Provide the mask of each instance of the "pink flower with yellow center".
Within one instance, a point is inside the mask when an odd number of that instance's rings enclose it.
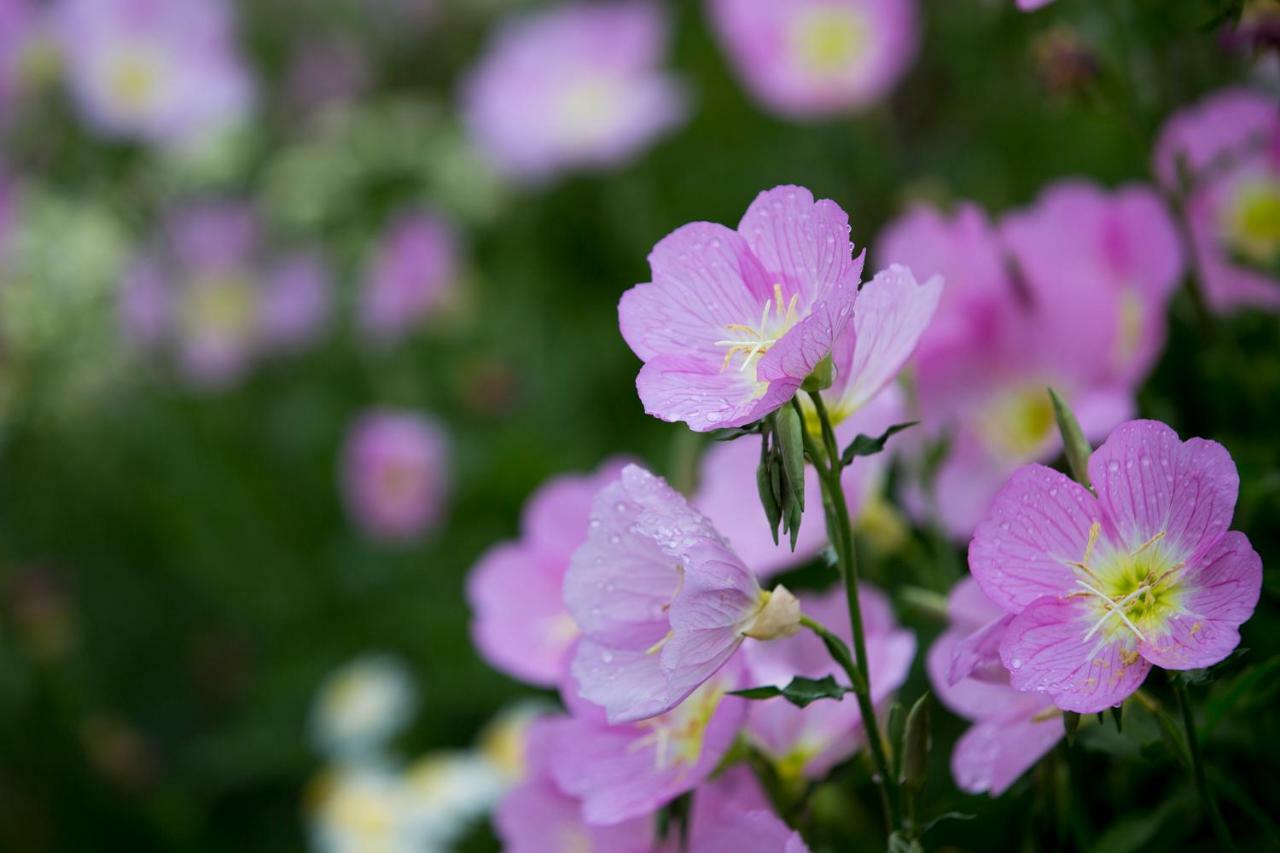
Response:
[[[715,31],[747,87],[768,109],[782,115],[806,119],[866,107],[883,97],[896,84],[915,58],[920,34],[915,0],[798,0],[782,3],[771,0],[708,0],[709,11]]]
[[[435,526],[440,521],[448,489],[447,440],[444,431],[435,421],[413,412],[393,410],[373,410],[363,415],[350,430],[342,457],[342,473],[345,499],[351,516],[367,535],[377,540],[399,542],[410,540]]]
[[[1139,687],[1152,665],[1175,670],[1207,667],[1225,658],[1240,642],[1238,627],[1251,616],[1261,588],[1261,561],[1242,532],[1228,531],[1240,483],[1232,458],[1219,443],[1198,439],[1181,442],[1170,427],[1155,421],[1134,421],[1119,426],[1089,460],[1089,475],[1097,495],[1057,472],[1036,464],[1019,470],[996,498],[988,519],[978,526],[969,550],[969,567],[988,599],[1014,616],[998,649],[1015,689],[1043,693],[1064,711],[1095,712],[1117,704]]]

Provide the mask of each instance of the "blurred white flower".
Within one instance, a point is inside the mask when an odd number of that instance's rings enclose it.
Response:
[[[393,657],[378,654],[360,657],[332,673],[321,687],[312,709],[311,732],[317,748],[330,759],[360,761],[377,757],[389,739],[399,733],[409,721],[417,705],[417,693],[411,677],[404,665]]]

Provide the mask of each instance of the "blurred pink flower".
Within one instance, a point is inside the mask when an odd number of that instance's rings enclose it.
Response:
[[[311,37],[301,41],[294,50],[287,69],[283,87],[287,97],[294,108],[305,113],[332,105],[350,102],[362,94],[368,85],[370,77],[369,62],[359,42],[348,38]]]
[[[586,541],[573,555],[564,583],[564,601],[583,635],[570,666],[583,698],[605,708],[612,723],[641,720],[670,711],[718,671],[734,655],[746,635],[765,623],[790,593],[767,594],[707,520],[661,479],[637,466],[625,466],[619,479],[599,492],[593,505]]]
[[[162,143],[192,142],[246,117],[253,103],[253,81],[236,45],[232,4],[223,0],[57,0],[54,13],[68,80],[74,99],[90,123],[103,134]]]
[[[953,536],[967,537],[1008,475],[1019,465],[1050,458],[1061,448],[1046,387],[1054,387],[1074,408],[1088,437],[1098,441],[1133,412],[1135,390],[1157,356],[1165,334],[1165,307],[1181,270],[1181,257],[1170,221],[1149,191],[1135,186],[1110,193],[1084,183],[1066,182],[1051,186],[1033,208],[1009,214],[998,233],[978,207],[963,204],[950,216],[920,207],[889,226],[878,244],[880,260],[906,263],[922,273],[940,273],[948,282],[934,321],[924,333],[914,360],[921,414],[930,435],[949,439],[949,451],[935,475],[930,495],[908,495],[917,510],[936,517]]]
[[[1170,193],[1185,194],[1182,201],[1193,245],[1193,253],[1207,303],[1220,312],[1253,305],[1280,311],[1280,110],[1273,97],[1246,89],[1226,89],[1174,114],[1166,123],[1156,145],[1154,167],[1162,183]]]
[[[520,540],[494,545],[477,561],[467,581],[467,599],[473,611],[471,631],[476,647],[492,666],[516,678],[540,686],[556,686],[565,674],[566,653],[578,635],[578,629],[565,605],[562,587],[574,551],[586,541],[592,504],[599,491],[619,478],[624,461],[610,460],[594,473],[560,476],[545,483],[527,500],[522,517]]]
[[[13,103],[23,93],[26,70],[25,65],[30,60],[29,51],[45,33],[45,18],[40,7],[32,0],[0,0],[0,127],[4,124]]]
[[[697,432],[739,426],[758,420],[788,402],[806,378],[852,325],[863,258],[853,259],[847,214],[831,200],[816,201],[806,188],[783,186],[762,193],[753,201],[736,230],[703,221],[682,226],[657,244],[649,258],[653,281],[624,292],[619,305],[620,329],[627,342],[644,363],[637,379],[637,389],[648,413],[668,421],[684,421]]]
[[[731,747],[745,718],[747,700],[725,694],[742,686],[740,667],[736,661],[720,669],[681,702],[663,714],[637,722],[610,725],[601,709],[576,698],[572,682],[562,694],[573,716],[557,721],[551,758],[552,776],[561,791],[581,801],[583,821],[590,824],[611,825],[653,813],[662,805],[705,782]]]
[[[769,110],[785,116],[811,118],[865,107],[883,98],[894,87],[915,58],[919,40],[919,24],[915,0],[794,0],[785,3],[772,0],[708,0],[708,10],[716,33],[748,88]]]
[[[690,813],[689,840],[689,853],[808,853],[808,848],[799,834],[788,827],[776,816],[752,772],[744,765],[734,765],[697,790]]]
[[[342,454],[341,471],[344,496],[351,519],[371,538],[388,542],[404,542],[415,538],[434,528],[441,519],[449,487],[448,440],[443,428],[432,419],[411,411],[383,409],[374,409],[363,414],[350,430]]]
[[[851,695],[840,701],[821,700],[801,709],[781,699],[752,702],[748,712],[747,733],[755,745],[774,761],[783,776],[822,779],[833,766],[849,757],[865,741],[858,704]],[[862,609],[874,703],[883,703],[904,683],[916,651],[915,635],[897,626],[888,599],[879,591],[865,585],[858,591]],[[796,675],[817,679],[829,675],[844,683],[847,679],[817,636],[807,632],[774,642],[750,644],[743,649],[750,686],[785,686]],[[801,596],[803,612],[851,644],[848,610],[843,587],[819,596]]]
[[[759,456],[759,440],[747,437],[728,442],[713,443],[704,454],[700,467],[699,489],[692,502],[710,520],[748,567],[761,579],[814,558],[827,543],[826,528],[820,519],[807,519],[800,529],[794,553],[786,540],[774,544],[757,491],[755,471]],[[894,424],[909,420],[904,394],[897,387],[889,387],[837,426],[835,435],[843,447],[859,434],[878,435]],[[891,454],[883,453],[859,460],[843,472],[842,483],[850,511],[855,519],[866,501],[881,490]],[[822,499],[816,473],[806,470],[806,506],[822,506]]]
[[[465,82],[462,92],[464,117],[476,144],[498,169],[519,180],[538,181],[567,170],[611,167],[631,158],[677,124],[686,114],[684,88],[659,66],[667,43],[667,27],[661,8],[650,2],[612,2],[595,5],[576,3],[507,21],[500,27],[487,52]]]
[[[1152,664],[1171,670],[1207,667],[1225,658],[1240,642],[1238,627],[1251,616],[1261,590],[1262,562],[1243,534],[1228,530],[1240,485],[1234,462],[1221,444],[1196,438],[1182,443],[1172,429],[1157,421],[1134,421],[1119,426],[1089,460],[1089,475],[1098,496],[1054,470],[1033,464],[1017,471],[997,497],[988,519],[978,526],[969,550],[970,569],[989,600],[1014,615],[998,648],[1015,689],[1046,694],[1063,710],[1091,713],[1119,703],[1141,684]]]
[[[137,258],[121,282],[119,311],[124,332],[138,347],[173,351],[183,375],[196,387],[223,388],[240,378],[256,359],[268,354],[295,351],[314,340],[327,321],[331,286],[329,275],[318,256],[305,252],[271,258],[260,248],[259,225],[250,206],[235,203],[196,204],[176,212],[162,231],[162,240]]]
[[[451,293],[457,284],[458,270],[457,236],[448,222],[434,214],[423,212],[408,212],[396,219],[383,237],[375,252],[365,277],[359,299],[359,321],[366,338],[373,343],[384,344],[400,339],[430,315]]]
[[[941,634],[929,650],[925,663],[933,689],[941,702],[956,714],[975,723],[958,741],[951,757],[952,774],[962,791],[1000,796],[1064,736],[1061,714],[1048,698],[1036,693],[1021,693],[1010,686],[1008,672],[1000,661],[998,649],[1012,617],[990,602],[983,594],[976,581],[967,576],[953,588],[948,601],[949,628]]]
[[[1048,5],[1055,0],[1017,0],[1017,5],[1020,10],[1030,12]]]

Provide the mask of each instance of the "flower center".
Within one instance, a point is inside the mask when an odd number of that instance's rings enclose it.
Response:
[[[676,766],[693,767],[700,758],[706,729],[724,694],[724,685],[713,680],[706,683],[675,708],[663,715],[636,723],[637,727],[649,732],[632,742],[629,750],[639,750],[653,746],[655,767],[660,771]]]
[[[1047,383],[1037,383],[1030,387],[1000,396],[981,415],[982,431],[992,449],[1004,456],[1021,459],[1034,455],[1046,441],[1054,425],[1054,418],[1051,401],[1043,389]]]
[[[1280,259],[1280,180],[1272,175],[1246,184],[1236,192],[1228,212],[1225,224],[1225,240],[1228,246],[1250,263],[1262,266],[1267,266]]]
[[[1115,350],[1115,360],[1121,366],[1126,365],[1137,353],[1141,341],[1144,322],[1144,306],[1138,294],[1131,288],[1127,288],[1120,294]]]
[[[852,9],[832,7],[810,9],[797,16],[791,32],[791,43],[794,56],[802,67],[815,76],[828,77],[839,75],[862,53],[867,41],[867,26],[862,16]]]
[[[1172,615],[1181,611],[1182,587],[1179,580],[1186,561],[1179,561],[1165,544],[1165,532],[1161,531],[1134,549],[1098,555],[1097,548],[1101,527],[1096,521],[1091,528],[1083,560],[1071,564],[1077,574],[1076,585],[1080,590],[1072,595],[1087,597],[1095,609],[1095,620],[1085,636],[1086,641],[1101,634],[1103,643],[1112,639],[1120,632],[1127,632],[1142,641]]]
[[[107,86],[112,98],[125,114],[136,114],[143,112],[154,99],[159,88],[160,72],[156,58],[141,50],[124,51],[112,62],[106,77]]]
[[[759,323],[755,326],[740,324],[727,324],[726,329],[734,334],[735,338],[716,341],[714,345],[728,347],[721,371],[728,369],[736,356],[744,356],[737,370],[744,373],[756,364],[760,356],[767,352],[799,319],[796,308],[799,294],[793,294],[785,304],[781,285],[775,282],[773,298],[766,300]]]
[[[220,339],[245,340],[252,336],[257,305],[256,296],[252,282],[244,276],[232,274],[207,277],[194,280],[188,292],[185,314],[188,329],[195,336],[208,336]]]

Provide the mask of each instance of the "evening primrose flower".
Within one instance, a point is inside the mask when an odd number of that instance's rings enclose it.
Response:
[[[929,649],[925,664],[934,693],[949,710],[974,723],[957,742],[951,758],[952,774],[962,791],[999,796],[1065,736],[1060,712],[1046,696],[1036,693],[1022,693],[1010,687],[1008,671],[999,659],[999,647],[1012,616],[990,602],[972,577],[961,580],[950,592],[947,609],[950,624]]]
[[[359,323],[367,339],[374,344],[391,343],[403,337],[424,320],[448,298],[457,283],[458,271],[457,235],[447,221],[432,213],[413,211],[402,214],[390,227],[377,248],[365,277],[359,299]]]
[[[1191,234],[1195,260],[1208,305],[1219,312],[1254,305],[1280,311],[1280,112],[1273,97],[1251,90],[1235,88],[1217,92],[1175,114],[1166,122],[1157,142],[1153,166],[1169,192],[1186,192],[1182,208]]]
[[[346,664],[328,677],[317,694],[311,713],[311,734],[320,751],[332,758],[366,757],[378,754],[388,741],[402,730],[411,718],[417,704],[416,688],[405,665],[394,657],[379,654],[360,657]]]
[[[245,117],[252,105],[254,86],[236,47],[232,5],[224,0],[58,0],[53,11],[71,93],[92,126],[104,134],[166,144],[196,141]]]
[[[761,193],[751,204],[736,230],[703,221],[682,226],[657,244],[649,258],[653,282],[637,285],[624,294],[618,307],[622,337],[644,362],[636,386],[647,413],[668,421],[684,421],[697,432],[739,426],[758,420],[788,402],[808,376],[852,325],[863,260],[853,258],[847,214],[831,200],[815,201],[808,189],[783,186]]]
[[[574,554],[564,581],[564,601],[582,634],[570,667],[582,698],[604,707],[612,724],[642,720],[672,711],[729,661],[746,637],[773,639],[799,631],[799,606],[795,598],[781,585],[771,593],[761,590],[754,576],[702,515],[660,478],[635,465],[625,467],[618,480],[600,491],[594,502],[586,541]]]
[[[865,107],[884,97],[898,82],[915,57],[919,39],[918,15],[915,0],[794,0],[785,4],[768,0],[709,0],[708,8],[715,31],[749,90],[770,110],[784,116],[810,118]]]
[[[751,702],[746,729],[749,739],[774,763],[780,775],[789,779],[823,779],[831,768],[854,753],[865,740],[859,705],[848,695],[839,701],[818,701],[802,709],[782,700]],[[884,703],[906,680],[916,649],[915,635],[898,627],[885,594],[865,585],[859,589],[874,704]],[[751,685],[784,687],[796,676],[819,679],[829,675],[841,680],[845,677],[817,635],[806,632],[776,642],[749,644],[742,652]],[[842,587],[819,596],[801,596],[803,611],[851,645],[847,605]]]
[[[566,170],[610,167],[631,158],[684,118],[686,111],[683,86],[659,67],[667,40],[667,27],[661,9],[649,2],[614,2],[592,5],[577,3],[512,20],[503,25],[462,90],[464,119],[477,146],[499,170],[520,181],[538,182]]]
[[[559,476],[542,485],[527,501],[522,515],[520,540],[495,545],[481,556],[467,579],[466,596],[473,613],[471,634],[478,651],[492,666],[520,680],[540,686],[554,686],[564,675],[567,651],[578,636],[578,629],[565,604],[562,585],[574,551],[586,540],[591,507],[598,491],[619,478],[623,463],[615,460],[605,463],[596,473]]]
[[[720,669],[673,708],[655,717],[627,723],[609,723],[601,709],[582,700],[571,682],[562,693],[572,716],[557,721],[551,760],[552,775],[560,791],[581,801],[583,821],[590,824],[613,825],[651,813],[674,798],[705,783],[731,747],[746,714],[746,700],[727,694],[743,686],[740,665],[735,661]]]
[[[373,539],[388,542],[405,542],[431,529],[440,521],[448,491],[447,436],[434,420],[411,411],[384,409],[374,409],[363,414],[350,430],[342,454],[342,478],[346,503],[353,520]]]
[[[970,569],[988,599],[1014,616],[998,649],[1015,689],[1046,694],[1061,709],[1089,713],[1117,704],[1139,687],[1152,665],[1175,670],[1207,667],[1225,658],[1239,643],[1238,627],[1250,617],[1261,591],[1261,560],[1242,533],[1228,530],[1238,492],[1239,477],[1230,455],[1220,444],[1196,438],[1182,443],[1170,427],[1155,421],[1134,421],[1119,426],[1089,460],[1089,476],[1098,496],[1054,470],[1034,464],[1017,471],[996,499],[989,518],[978,527],[969,550]]]

